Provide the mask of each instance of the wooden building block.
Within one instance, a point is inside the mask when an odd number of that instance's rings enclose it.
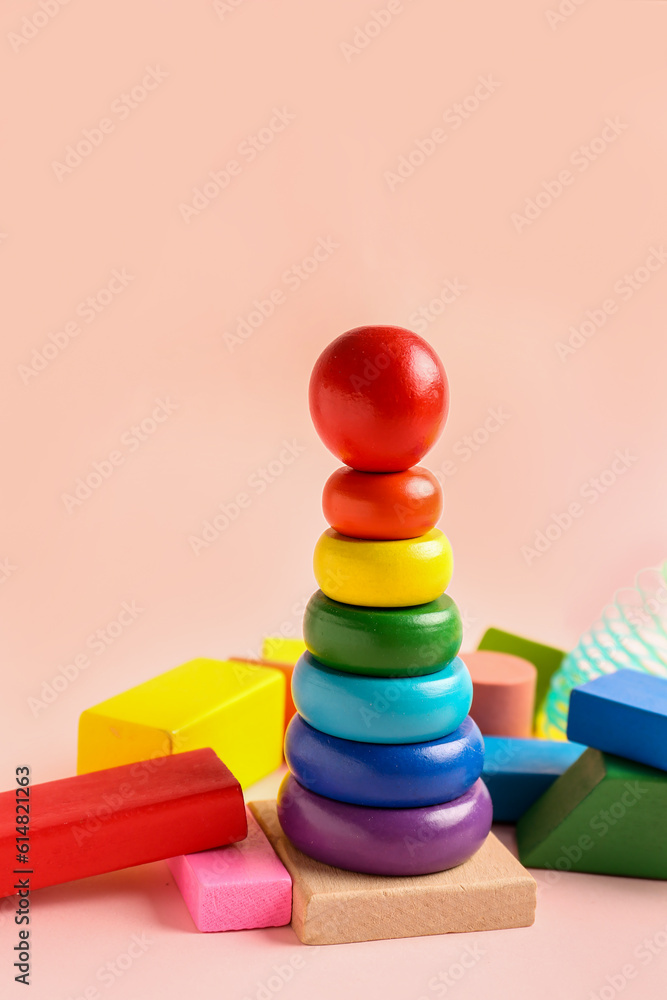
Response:
[[[302,654],[306,651],[306,647],[305,642],[301,639],[296,639],[286,638],[279,636],[270,636],[263,639],[262,652],[262,658],[275,662],[294,665]]]
[[[278,670],[231,661],[195,659],[103,702],[83,712],[79,721],[78,769],[80,773],[201,747],[211,747],[227,765],[244,788],[273,771],[281,765],[285,702],[285,679]]]
[[[667,678],[631,669],[623,669],[603,675],[571,690],[567,730],[569,738],[606,752],[667,771]]]
[[[464,655],[464,661],[469,670],[473,685],[473,698],[470,714],[479,727],[483,735],[508,736],[526,738],[532,735],[536,679],[537,673],[533,663],[511,654],[479,650]]]
[[[278,821],[275,801],[250,802],[251,810],[293,878],[292,928],[304,944],[321,945],[528,926],[533,923],[536,901],[536,882],[492,833],[478,852],[465,864],[445,872],[415,877],[386,877],[348,872],[313,860],[295,848],[285,836]]]
[[[96,875],[242,840],[246,836],[247,824],[241,789],[237,780],[212,750],[207,748],[30,786],[28,796],[17,799],[29,805],[29,821],[27,863],[18,863],[16,789],[0,794],[0,897],[16,892],[18,879],[27,878],[30,890]]]
[[[534,665],[537,671],[537,676],[534,717],[536,717],[547,694],[552,676],[560,666],[566,654],[561,650],[522,637],[496,628],[489,628],[483,636],[478,646],[478,650],[491,650],[507,653],[521,657]]]
[[[171,858],[168,864],[197,928],[201,931],[209,932],[282,926],[290,923],[292,906],[292,882],[289,874],[279,859],[250,811],[246,810],[249,834],[241,842],[205,851]]]
[[[667,775],[662,771],[588,748],[578,759],[521,818],[517,825],[517,842],[521,861],[529,867],[662,879],[667,879]]]
[[[241,657],[232,657],[233,662],[250,664],[279,670],[285,678],[285,714],[284,725],[285,729],[296,712],[296,708],[292,697],[291,688],[291,683],[294,664],[271,660],[266,658],[258,659],[253,659]]]
[[[487,736],[484,740],[485,750],[482,777],[492,798],[494,822],[516,822],[528,809],[586,749],[582,744],[558,741]]]

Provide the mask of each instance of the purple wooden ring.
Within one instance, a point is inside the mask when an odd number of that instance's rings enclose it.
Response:
[[[299,850],[318,861],[346,870],[388,876],[412,876],[442,871],[463,864],[480,848],[490,831],[492,820],[492,802],[485,785],[480,778],[461,796],[446,803],[425,807],[403,808],[366,807],[332,800],[307,790],[288,772],[280,787],[277,803],[278,818],[285,834]]]

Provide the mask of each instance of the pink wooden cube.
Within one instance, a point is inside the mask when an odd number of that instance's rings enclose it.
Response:
[[[291,921],[292,893],[291,877],[279,859],[251,813],[246,809],[248,824],[248,835],[246,839],[235,844],[172,858],[167,862],[198,930],[207,932],[260,928],[287,925]]]

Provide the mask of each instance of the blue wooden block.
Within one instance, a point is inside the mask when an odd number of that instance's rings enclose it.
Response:
[[[484,736],[485,758],[482,777],[491,795],[493,806],[493,817],[495,822],[516,822],[561,774],[565,772],[584,751],[586,747],[577,743],[506,737]]]
[[[631,669],[622,669],[599,677],[571,690],[567,732],[569,738],[608,753],[667,771],[667,678]]]
[[[410,744],[375,744],[338,738],[321,732],[311,727],[297,714],[292,719],[287,729],[285,740],[285,758],[293,775],[300,784],[316,794],[339,801],[366,806],[401,808],[432,806],[450,801],[463,795],[481,776],[485,745],[478,727],[469,715],[453,733],[435,741]]]

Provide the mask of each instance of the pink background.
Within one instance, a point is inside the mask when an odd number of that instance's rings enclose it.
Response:
[[[443,358],[452,386],[451,420],[425,464],[446,474],[445,528],[457,558],[452,593],[465,614],[467,647],[491,624],[570,647],[616,589],[667,555],[665,455],[665,267],[667,137],[664,3],[588,0],[557,21],[555,0],[478,5],[428,0],[392,4],[393,16],[367,43],[356,30],[387,4],[238,1],[232,5],[45,1],[3,4],[2,129],[3,204],[0,213],[3,321],[0,620],[3,654],[1,787],[10,787],[15,765],[29,763],[36,782],[74,773],[77,717],[84,707],[195,656],[251,655],[267,633],[298,634],[302,606],[314,588],[310,553],[324,524],[319,507],[320,486],[336,465],[310,426],[305,393],[310,370],[323,345],[350,326],[381,322],[410,326],[426,336]],[[34,998],[76,997],[92,984],[117,999],[149,995],[251,997],[297,951],[307,962],[280,991],[283,997],[339,996],[436,997],[428,981],[451,967],[471,941],[486,952],[450,993],[463,996],[589,997],[630,961],[638,973],[622,991],[630,999],[662,996],[667,948],[645,966],[632,952],[665,927],[664,885],[575,874],[541,891],[536,926],[529,930],[306,950],[288,929],[198,936],[164,864],[42,892],[34,898]],[[101,986],[95,972],[144,931],[154,942],[121,978]],[[186,223],[181,207],[233,158],[240,165],[227,186]],[[523,548],[574,502],[582,513],[543,554],[532,558]],[[249,504],[196,555],[191,538],[241,492]],[[608,303],[604,324],[563,360],[556,346]],[[275,289],[273,312],[240,344],[225,339]],[[276,120],[276,107],[288,122],[251,161],[244,140]],[[112,473],[78,505],[65,502],[96,463]],[[3,907],[0,964],[9,984],[14,927]],[[630,457],[604,493],[586,482],[610,467],[618,450]],[[86,131],[99,143],[66,171],[57,166]],[[293,275],[320,240],[334,246],[303,280]],[[132,428],[150,417],[160,399],[172,412],[138,438]],[[84,301],[105,289],[115,269],[132,277],[99,298],[97,314]],[[50,682],[79,656],[65,687],[46,705]],[[401,156],[418,163],[417,139],[431,153],[396,180]],[[121,628],[114,625],[124,601],[137,609]],[[463,291],[430,307],[448,281]],[[530,225],[516,218],[541,191]],[[261,492],[258,477],[271,462],[272,480]],[[159,70],[135,96],[148,67]],[[503,415],[484,432],[489,410]],[[622,277],[637,270],[636,291]]]

